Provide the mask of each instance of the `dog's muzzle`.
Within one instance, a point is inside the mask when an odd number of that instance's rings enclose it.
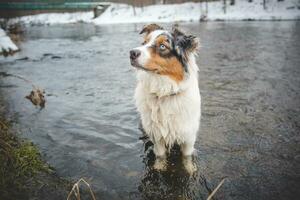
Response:
[[[141,51],[139,50],[133,49],[135,50],[131,50],[130,53],[130,61],[132,66],[137,66],[138,65],[137,60],[137,58],[141,55]]]
[[[135,60],[141,55],[141,51],[139,50],[131,50],[130,53],[130,58],[131,60]]]

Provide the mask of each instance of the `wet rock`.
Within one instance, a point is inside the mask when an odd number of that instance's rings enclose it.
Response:
[[[25,56],[27,57],[23,57],[15,60],[19,61],[28,60],[29,60],[29,57]]]
[[[46,57],[50,57],[52,59],[60,59],[63,57],[56,55],[55,55],[51,53],[45,53],[44,52],[43,57],[42,59]]]
[[[55,54],[49,53],[44,53],[43,56],[45,57],[49,56],[53,56]]]
[[[61,59],[63,57],[59,56],[53,56],[50,58],[55,59]]]

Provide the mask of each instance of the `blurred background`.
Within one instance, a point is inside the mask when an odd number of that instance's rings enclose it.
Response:
[[[178,3],[193,2],[197,2],[197,0],[192,1],[186,0],[111,0],[113,1],[103,0],[99,1],[99,0],[52,0],[45,1],[45,0],[14,0],[16,1],[0,0],[1,10],[1,17],[11,17],[24,15],[28,14],[32,14],[48,12],[71,12],[83,10],[89,10],[94,8],[98,4],[102,2],[106,2],[121,3],[131,5],[137,7],[141,7],[150,5],[161,4],[171,4]]]

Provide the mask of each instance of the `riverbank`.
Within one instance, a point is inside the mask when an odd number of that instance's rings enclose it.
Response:
[[[169,22],[192,21],[200,21],[251,20],[300,20],[300,14],[299,10],[300,4],[297,0],[291,0],[267,2],[264,6],[260,0],[254,0],[251,2],[237,0],[233,6],[228,0],[225,7],[223,1],[215,1],[211,2],[174,4],[156,5],[141,7],[135,7],[125,4],[112,3],[99,17],[95,18],[93,12],[63,13],[40,14],[9,19],[8,24],[22,23],[28,25],[41,25],[60,24],[84,22],[85,23],[93,23],[96,25],[108,24],[131,23]]]
[[[22,138],[18,131],[13,129],[12,124],[13,122],[5,117],[5,107],[3,102],[0,102],[0,175],[1,179],[0,184],[0,199],[3,200],[41,199],[45,200],[56,199],[65,199],[72,185],[68,181],[63,179],[56,175],[55,171],[44,161],[42,159],[38,149],[33,143],[28,140]]]
[[[12,42],[12,41],[9,36],[7,36],[4,30],[0,28],[0,55],[4,54],[2,55],[6,56],[12,54],[17,51],[20,49]]]

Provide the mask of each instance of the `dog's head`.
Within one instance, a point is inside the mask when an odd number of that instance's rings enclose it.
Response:
[[[175,28],[170,32],[165,30],[161,27],[155,24],[145,25],[140,34],[145,34],[144,41],[141,46],[134,49],[130,51],[130,57],[131,65],[138,69],[162,75],[166,75],[178,82],[184,79],[184,73],[188,73],[189,69],[188,70],[190,55],[194,53],[197,49],[199,45],[196,37],[191,35],[187,35],[181,31]]]

